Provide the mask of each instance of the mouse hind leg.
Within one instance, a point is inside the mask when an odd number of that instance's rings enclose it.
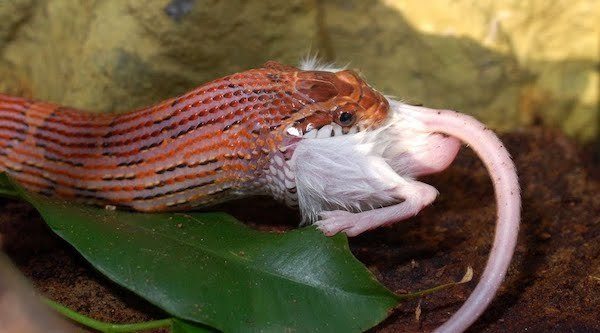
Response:
[[[366,231],[401,221],[414,216],[425,207],[433,202],[439,193],[433,186],[414,180],[403,180],[394,186],[391,190],[395,196],[404,201],[390,206],[355,213],[339,210],[321,212],[319,215],[321,219],[315,223],[319,229],[329,236],[333,235],[339,232],[343,232],[350,236],[356,236]]]

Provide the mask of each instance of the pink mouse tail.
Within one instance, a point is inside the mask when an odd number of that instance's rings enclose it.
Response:
[[[495,295],[505,276],[513,255],[516,244],[520,220],[521,201],[519,185],[515,167],[509,154],[503,144],[494,133],[477,120],[470,116],[448,110],[438,110],[401,104],[402,112],[415,119],[419,120],[425,127],[425,131],[444,133],[455,137],[467,144],[474,150],[484,163],[489,173],[493,183],[497,204],[497,220],[494,240],[490,255],[480,280],[475,289],[460,309],[446,322],[434,332],[463,332],[483,313]]]

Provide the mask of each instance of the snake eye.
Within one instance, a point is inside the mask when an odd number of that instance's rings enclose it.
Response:
[[[339,123],[340,125],[345,127],[350,126],[354,123],[355,119],[355,117],[354,113],[353,113],[345,111],[343,112],[341,112],[339,116]]]

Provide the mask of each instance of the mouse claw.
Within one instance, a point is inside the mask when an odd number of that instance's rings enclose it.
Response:
[[[322,219],[315,223],[318,229],[322,231],[326,236],[332,236],[340,232],[344,232],[351,236],[353,235],[348,234],[347,230],[352,228],[356,223],[354,220],[354,214],[346,211],[338,210],[333,211],[325,211],[320,213],[319,216]]]

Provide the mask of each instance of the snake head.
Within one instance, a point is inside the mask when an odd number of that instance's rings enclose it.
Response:
[[[290,136],[305,138],[321,138],[354,133],[367,129],[374,128],[382,124],[388,116],[389,110],[389,105],[386,99],[382,95],[372,88],[356,73],[350,70],[343,70],[337,72],[315,71],[298,71],[296,77],[295,90],[306,98],[306,102],[286,131]]]

